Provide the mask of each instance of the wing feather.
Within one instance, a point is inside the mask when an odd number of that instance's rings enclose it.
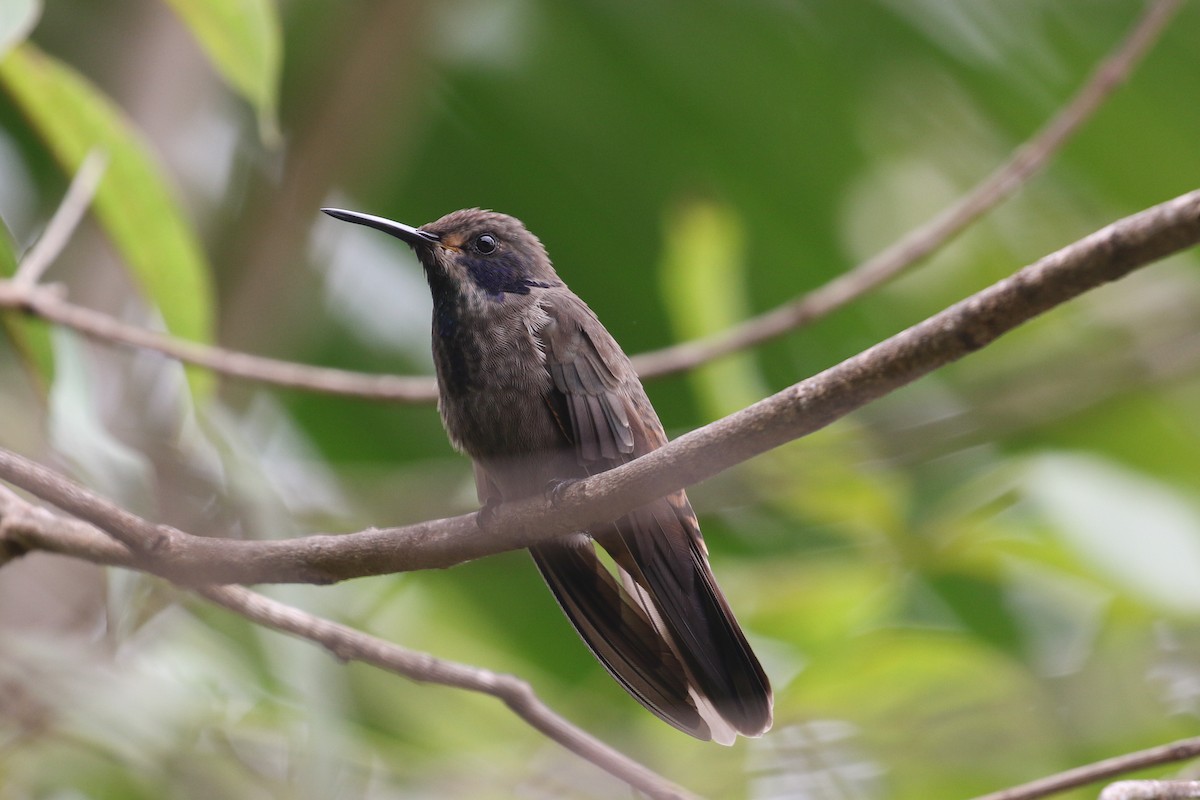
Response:
[[[534,548],[534,558],[559,603],[593,653],[637,700],[663,719],[701,739],[713,735],[728,744],[730,727],[745,735],[758,736],[772,724],[770,683],[750,648],[712,574],[696,517],[682,490],[640,508],[603,528],[588,532],[612,555],[624,585],[620,587],[585,540],[570,546],[555,542],[556,549]],[[567,292],[545,307],[551,322],[540,332],[554,396],[546,399],[551,409],[564,407],[569,418],[570,442],[583,475],[604,471],[664,445],[667,437],[627,358],[583,302]],[[665,670],[676,669],[685,690]]]

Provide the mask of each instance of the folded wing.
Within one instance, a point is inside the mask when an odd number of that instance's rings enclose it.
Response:
[[[682,490],[636,510],[608,526],[587,532],[612,555],[620,581],[606,568],[585,536],[533,547],[533,557],[564,612],[594,654],[635,698],[659,717],[696,737],[731,743],[733,731],[755,737],[770,727],[772,696],[768,680],[739,627],[712,574],[696,517]],[[666,436],[627,358],[583,302],[570,295],[545,308],[552,320],[540,334],[553,386],[545,401],[584,471],[589,474],[606,470],[665,445]]]

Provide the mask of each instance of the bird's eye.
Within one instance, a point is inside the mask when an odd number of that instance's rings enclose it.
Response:
[[[497,247],[497,240],[492,234],[482,234],[475,239],[475,249],[480,253],[485,255],[493,253]]]

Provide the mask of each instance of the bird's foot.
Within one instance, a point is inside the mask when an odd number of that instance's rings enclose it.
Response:
[[[548,482],[545,488],[545,496],[552,506],[556,507],[560,505],[562,501],[564,492],[573,485],[579,482],[578,479],[555,479]]]
[[[497,509],[500,507],[502,501],[497,497],[493,496],[489,496],[476,514],[476,520],[477,526],[481,529],[486,529],[493,523]]]

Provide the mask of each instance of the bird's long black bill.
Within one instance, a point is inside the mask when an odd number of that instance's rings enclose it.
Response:
[[[382,231],[402,240],[411,246],[423,243],[436,243],[440,238],[436,235],[405,224],[374,215],[334,208],[321,208],[323,212],[336,219],[366,226]]]

